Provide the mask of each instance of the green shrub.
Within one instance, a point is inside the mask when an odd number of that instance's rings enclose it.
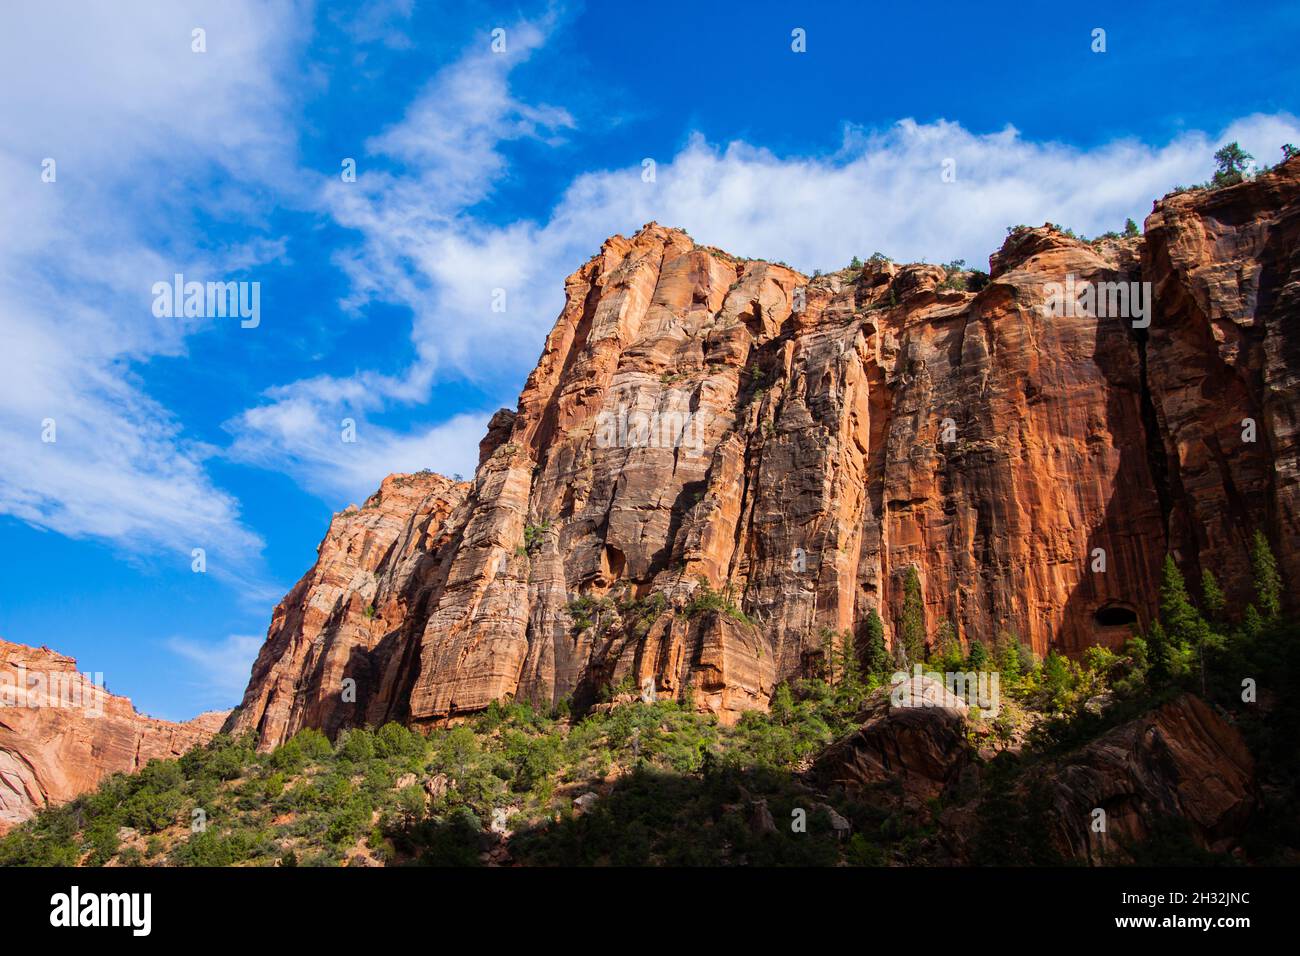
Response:
[[[335,746],[335,754],[343,760],[355,763],[364,763],[373,759],[375,755],[375,742],[374,735],[369,731],[363,728],[353,728],[344,731],[340,734]]]

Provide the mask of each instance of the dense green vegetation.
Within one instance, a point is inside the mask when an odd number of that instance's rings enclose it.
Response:
[[[515,833],[510,852],[516,861],[613,863],[724,862],[812,863],[838,861],[841,849],[815,796],[790,773],[850,726],[856,703],[820,680],[782,688],[771,716],[754,714],[730,729],[672,702],[618,706],[571,723],[562,712],[543,714],[522,703],[496,705],[466,724],[419,734],[392,723],[378,730],[346,730],[333,745],[317,731],[305,730],[269,755],[256,753],[249,740],[223,736],[175,761],[153,761],[140,774],[112,776],[93,793],[48,811],[0,841],[0,865],[142,864],[205,865],[335,865],[359,850],[390,863],[473,865],[494,842],[489,826],[497,816]],[[756,833],[750,825],[750,800],[767,798],[770,813],[788,822],[793,806],[808,808],[807,833]],[[594,789],[607,793],[581,817],[574,815],[573,798]],[[446,780],[430,800],[422,783],[440,775]],[[195,833],[195,813],[202,810],[207,827]]]

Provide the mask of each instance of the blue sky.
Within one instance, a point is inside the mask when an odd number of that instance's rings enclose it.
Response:
[[[1092,235],[1142,217],[1171,186],[1208,179],[1213,149],[1232,138],[1269,164],[1283,142],[1298,142],[1300,7],[1280,4],[900,4],[520,4],[374,2],[362,14],[310,3],[17,3],[6,4],[0,38],[0,475],[0,637],[68,652],[147,712],[176,719],[236,703],[275,602],[309,566],[332,513],[364,498],[387,472],[422,468],[469,475],[487,417],[514,401],[561,303],[562,280],[611,235],[656,219],[733,252],[827,270],[878,250],[902,260],[985,262],[1012,223],[1055,221]],[[261,325],[247,330],[230,318],[156,318],[150,288],[178,271],[193,279],[260,282]],[[207,549],[207,574],[190,571],[193,547]],[[341,419],[357,421],[357,442],[340,441]],[[806,53],[791,51],[792,29],[806,30]],[[1091,52],[1093,28],[1106,30],[1106,52]],[[57,442],[40,441],[44,419],[55,419]],[[339,176],[347,157],[357,160],[356,183]],[[506,312],[490,310],[496,288],[507,290]],[[205,29],[206,52],[192,51],[193,28]],[[55,182],[41,181],[44,159],[56,160]],[[491,50],[493,29],[505,29],[505,52]],[[941,180],[943,160],[955,161],[956,181]],[[643,159],[655,160],[654,182],[642,180]]]

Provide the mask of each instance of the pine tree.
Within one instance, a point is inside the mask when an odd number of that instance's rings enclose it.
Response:
[[[1208,652],[1221,650],[1226,644],[1226,599],[1213,573],[1208,568],[1202,571],[1202,584],[1203,604],[1208,625],[1208,635],[1198,649],[1202,694],[1206,694],[1206,660]]]
[[[1245,152],[1235,140],[1218,150],[1213,156],[1218,170],[1214,173],[1212,180],[1213,185],[1218,186],[1232,185],[1241,182],[1248,164],[1253,160],[1253,156]]]
[[[1064,710],[1068,704],[1074,681],[1074,676],[1068,660],[1052,648],[1043,663],[1042,674],[1043,688],[1053,709]]]
[[[1189,674],[1194,660],[1211,638],[1210,628],[1189,599],[1183,577],[1171,555],[1167,555],[1164,563],[1160,588],[1160,621],[1158,627],[1154,626],[1148,640],[1152,655],[1152,673],[1158,683],[1177,682]]]
[[[852,632],[846,629],[842,635],[839,649],[840,665],[839,691],[844,699],[855,707],[864,695],[865,688],[861,664]]]
[[[984,642],[978,639],[972,639],[970,646],[970,651],[967,663],[968,670],[979,672],[989,669],[992,659]]]
[[[998,669],[1000,673],[1000,682],[1007,687],[1012,687],[1018,685],[1022,675],[1020,658],[1019,641],[1013,633],[1002,631],[998,636],[996,647]]]
[[[1257,610],[1268,624],[1274,622],[1281,616],[1281,605],[1282,583],[1275,558],[1268,543],[1267,539],[1261,531],[1256,530],[1252,539],[1251,560],[1254,577],[1254,584],[1258,605]]]
[[[868,675],[884,675],[889,668],[890,664],[889,654],[885,643],[883,623],[876,609],[872,608],[868,614],[866,624],[865,668]]]
[[[836,642],[837,633],[833,628],[823,626],[819,631],[822,647],[822,658],[824,674],[827,683],[834,686],[839,668],[839,663]]]
[[[1202,573],[1202,584],[1203,602],[1207,618],[1211,624],[1221,628],[1225,619],[1226,605],[1226,599],[1213,573],[1208,569],[1204,569]]]
[[[923,602],[919,577],[915,566],[909,566],[904,579],[904,599],[900,626],[902,646],[909,662],[920,662],[925,659],[926,645],[926,632]]]
[[[946,620],[941,623],[937,633],[934,645],[935,649],[935,657],[941,670],[947,672],[955,672],[960,670],[964,664],[965,656],[951,620]]]
[[[1248,604],[1243,615],[1242,630],[1246,637],[1253,640],[1259,637],[1264,629],[1264,620],[1252,601]]]
[[[783,681],[776,689],[771,700],[769,711],[772,720],[779,725],[789,724],[793,719],[795,712],[795,704],[792,693],[788,684]]]

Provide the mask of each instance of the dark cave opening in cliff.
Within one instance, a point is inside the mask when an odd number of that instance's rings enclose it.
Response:
[[[1103,627],[1116,627],[1136,624],[1138,619],[1135,611],[1127,606],[1116,604],[1110,604],[1099,608],[1094,613],[1094,619],[1097,625]]]

